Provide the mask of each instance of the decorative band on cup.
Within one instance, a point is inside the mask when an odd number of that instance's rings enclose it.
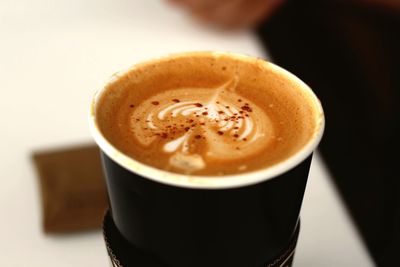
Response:
[[[141,250],[130,243],[121,235],[115,225],[111,216],[110,211],[107,211],[104,217],[103,224],[103,235],[105,242],[107,251],[110,259],[111,265],[113,267],[166,267],[156,259],[156,256]]]
[[[108,237],[110,234],[108,229],[110,229],[109,224],[111,223],[110,221],[111,219],[109,215],[109,211],[108,209],[105,213],[103,220],[102,228],[103,232],[103,236],[105,243],[108,255],[110,259],[110,263],[112,267],[123,267],[116,255],[114,253],[112,248],[111,247],[110,242]]]
[[[294,257],[297,242],[299,234],[300,228],[300,220],[299,220],[294,234],[288,246],[280,253],[278,255],[276,258],[266,265],[266,267],[291,267]],[[265,266],[261,266],[259,267],[263,267]]]
[[[107,211],[104,217],[103,224],[103,235],[112,267],[165,267],[165,265],[159,262],[156,258],[156,256],[142,251],[131,244],[122,237],[115,226],[109,211]],[[300,220],[296,227],[294,234],[287,247],[284,249],[268,263],[263,264],[258,267],[291,267],[294,256],[300,228]]]

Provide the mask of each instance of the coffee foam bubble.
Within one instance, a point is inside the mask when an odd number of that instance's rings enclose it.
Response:
[[[149,146],[156,142],[160,145],[160,151],[170,155],[169,164],[173,167],[189,173],[207,167],[207,163],[211,161],[224,161],[235,158],[236,160],[250,156],[265,148],[273,135],[272,123],[265,112],[250,100],[236,93],[237,77],[216,88],[183,88],[162,92],[146,100],[133,110],[130,117],[131,130],[136,139],[144,146]]]

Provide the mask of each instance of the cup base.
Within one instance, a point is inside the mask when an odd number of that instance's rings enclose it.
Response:
[[[166,265],[158,261],[156,256],[141,250],[137,248],[124,239],[117,229],[109,211],[106,212],[103,223],[103,234],[107,250],[112,267],[167,267]],[[291,267],[293,262],[294,255],[300,228],[300,220],[289,243],[279,254],[268,262],[256,267]]]

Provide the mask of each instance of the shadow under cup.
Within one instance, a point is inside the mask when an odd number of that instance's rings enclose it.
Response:
[[[297,78],[283,69],[269,63],[268,64],[299,85],[313,97],[315,106],[320,112],[317,132],[304,147],[286,160],[271,167],[259,171],[219,177],[186,176],[155,169],[133,160],[121,153],[108,142],[101,133],[96,123],[96,102],[102,91],[98,93],[93,102],[90,120],[92,133],[101,150],[110,204],[110,213],[106,216],[104,230],[111,259],[115,266],[127,266],[216,267],[227,266],[232,267],[291,266],[299,229],[299,214],[305,189],[313,151],[321,140],[324,124],[322,109],[317,99],[309,88]],[[224,54],[246,60],[260,60],[240,55]]]

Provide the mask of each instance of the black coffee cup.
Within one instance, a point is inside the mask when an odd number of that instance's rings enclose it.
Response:
[[[136,161],[120,152],[104,138],[96,123],[96,104],[103,91],[99,91],[93,100],[90,118],[91,130],[96,141],[101,148],[110,204],[110,214],[105,217],[105,232],[109,250],[120,266],[195,267],[258,267],[291,266],[293,256],[299,230],[299,215],[313,152],[321,139],[324,126],[323,112],[319,102],[308,86],[288,72],[268,62],[268,66],[279,72],[309,95],[314,108],[318,109],[320,116],[317,123],[319,127],[307,144],[295,154],[280,163],[262,170],[235,175],[219,176],[191,176],[176,174],[153,168]]]

